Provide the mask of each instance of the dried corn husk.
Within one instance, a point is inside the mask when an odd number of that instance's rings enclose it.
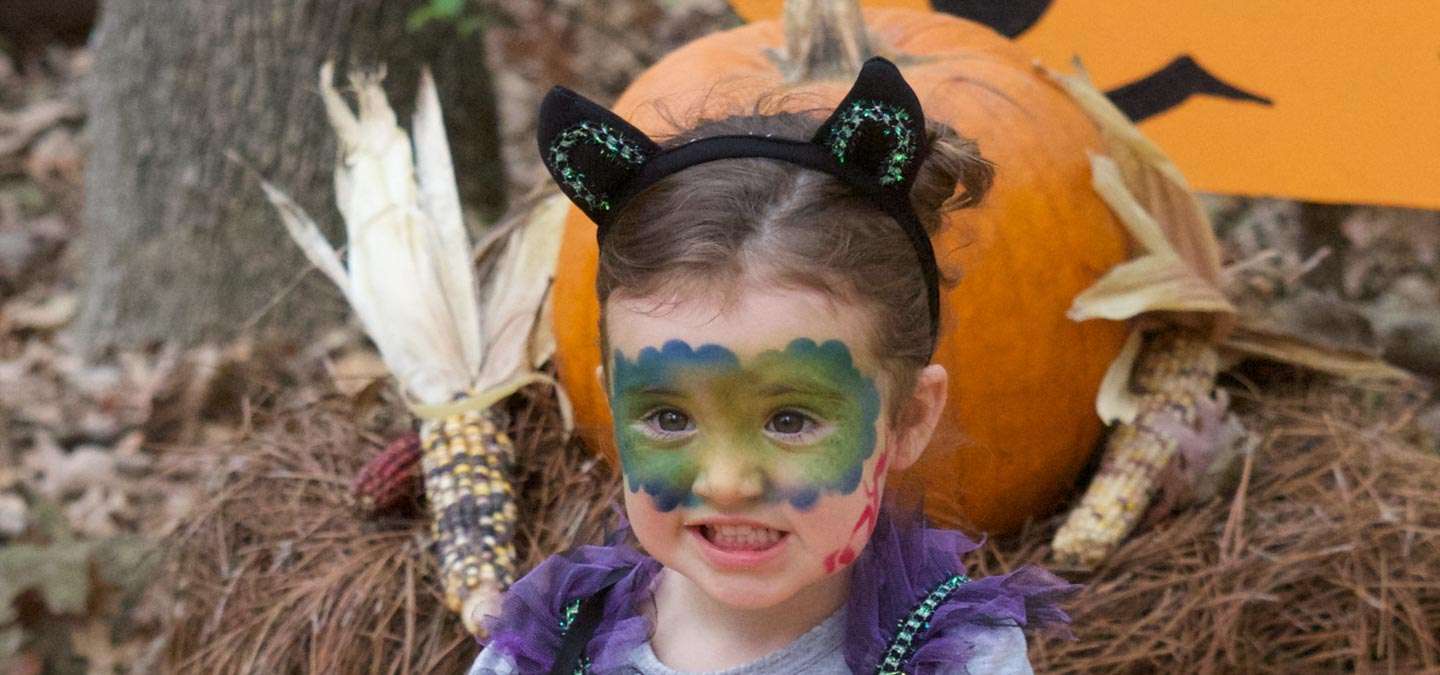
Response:
[[[553,271],[564,214],[551,198],[508,231],[482,318],[475,272],[434,83],[428,72],[422,73],[414,122],[414,146],[397,124],[375,74],[351,74],[359,114],[353,112],[333,86],[333,66],[327,63],[321,70],[321,96],[340,143],[336,171],[337,204],[346,224],[347,256],[344,264],[311,218],[274,186],[261,182],[293,238],[309,259],[340,288],[421,419],[424,479],[447,604],[473,633],[513,577],[516,557],[512,542],[517,516],[508,474],[515,446],[504,430],[508,416],[495,405],[527,383],[551,380],[534,369],[553,352],[553,338],[536,335]]]
[[[345,222],[347,250],[344,264],[311,218],[269,182],[261,183],[294,239],[309,259],[341,289],[389,368],[412,398],[422,403],[442,403],[470,390],[478,374],[482,355],[477,290],[465,232],[433,82],[427,71],[422,77],[415,118],[417,146],[414,151],[384,97],[377,75],[352,75],[359,106],[358,118],[333,87],[333,64],[326,64],[321,71],[321,95],[340,144],[335,176],[337,205]]]
[[[1404,374],[1374,358],[1306,342],[1297,336],[1268,331],[1253,317],[1243,317],[1224,293],[1228,276],[1221,264],[1219,245],[1207,216],[1177,168],[1081,72],[1054,78],[1099,126],[1107,156],[1091,156],[1093,187],[1130,232],[1137,246],[1136,257],[1117,266],[1076,297],[1067,315],[1077,321],[1099,318],[1132,321],[1132,333],[1104,377],[1096,401],[1097,413],[1108,423],[1120,423],[1103,452],[1101,469],[1051,544],[1056,559],[1086,568],[1100,563],[1135,526],[1159,490],[1190,491],[1194,486],[1184,484],[1208,473],[1204,466],[1163,487],[1155,482],[1176,459],[1182,434],[1189,443],[1213,446],[1188,452],[1194,458],[1218,457],[1219,437],[1206,437],[1191,428],[1200,407],[1208,402],[1222,347],[1241,354],[1262,356],[1347,377],[1394,379]],[[1166,416],[1179,413],[1179,423]],[[1162,339],[1145,340],[1151,333]]]
[[[1229,356],[1260,356],[1350,379],[1402,380],[1410,375],[1367,355],[1310,342],[1279,329],[1261,317],[1242,315],[1224,294],[1230,272],[1221,263],[1219,245],[1208,217],[1176,166],[1120,112],[1079,68],[1073,75],[1050,74],[1090,116],[1100,129],[1106,155],[1092,157],[1093,185],[1137,242],[1137,257],[1116,267],[1075,298],[1068,315],[1076,321],[1098,318],[1114,320],[1146,319],[1137,323],[1137,330],[1177,324],[1209,331],[1218,346]],[[1096,401],[1098,414],[1108,422],[1132,422],[1136,405],[1127,385],[1139,350],[1127,348],[1112,363]],[[1129,347],[1140,341],[1133,335]]]

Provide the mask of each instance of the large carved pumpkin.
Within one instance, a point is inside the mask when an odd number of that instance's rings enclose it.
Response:
[[[901,481],[924,482],[927,513],[939,523],[995,532],[1013,530],[1030,517],[1045,514],[1066,496],[1095,447],[1102,427],[1093,404],[1102,375],[1125,341],[1125,326],[1102,321],[1072,322],[1064,314],[1074,296],[1127,256],[1127,235],[1092,188],[1088,154],[1101,147],[1093,123],[1017,47],[983,26],[939,14],[905,10],[867,10],[864,17],[873,47],[896,62],[921,99],[928,118],[945,122],[978,141],[982,153],[998,167],[993,189],[981,207],[954,213],[934,242],[942,269],[962,271],[961,282],[943,291],[943,331],[935,358],[951,372],[947,419],[920,463]],[[845,95],[856,71],[836,73],[831,79],[785,84],[774,54],[785,51],[781,24],[769,20],[706,37],[675,51],[639,77],[615,105],[615,111],[655,137],[675,131],[667,120],[693,121],[696,112],[713,115],[750,110],[758,95],[780,91],[801,93],[788,101],[790,106],[826,113]],[[606,400],[597,380],[599,314],[594,288],[597,256],[594,225],[576,208],[569,217],[554,290],[559,373],[574,402],[579,431],[591,446],[613,460],[615,452]]]

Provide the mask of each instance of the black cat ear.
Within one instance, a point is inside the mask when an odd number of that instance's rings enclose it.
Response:
[[[884,192],[907,195],[925,152],[925,118],[917,96],[894,64],[884,58],[876,57],[866,62],[848,94],[817,132],[811,141],[824,147],[842,165],[873,180]]]
[[[537,138],[543,163],[563,192],[595,222],[603,229],[608,223],[621,190],[660,149],[647,135],[612,112],[568,89],[557,86],[548,93],[541,105],[538,123]]]

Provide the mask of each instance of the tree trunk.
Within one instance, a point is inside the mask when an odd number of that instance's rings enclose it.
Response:
[[[321,62],[334,57],[340,74],[352,67],[385,66],[387,91],[407,127],[421,64],[430,64],[438,81],[463,201],[486,217],[502,209],[504,180],[498,155],[494,100],[479,33],[461,38],[449,24],[408,31],[407,17],[423,0],[127,0],[105,3],[94,40],[94,68],[89,88],[89,142],[81,256],[85,268],[82,309],[74,330],[90,354],[112,345],[137,346],[163,341],[225,340],[247,331],[296,337],[345,316],[338,293],[318,274],[312,273],[246,169],[225,157],[232,152],[290,194],[337,239],[343,228],[333,202],[334,141],[316,87]]]

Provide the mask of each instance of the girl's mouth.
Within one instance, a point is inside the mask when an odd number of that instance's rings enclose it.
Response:
[[[705,558],[716,568],[736,571],[756,568],[765,564],[779,556],[789,539],[789,533],[758,525],[750,524],[703,524],[686,528],[694,538]]]
[[[744,551],[762,551],[776,545],[784,534],[780,531],[766,527],[747,525],[701,525],[699,529],[703,537],[713,545],[723,550]]]

